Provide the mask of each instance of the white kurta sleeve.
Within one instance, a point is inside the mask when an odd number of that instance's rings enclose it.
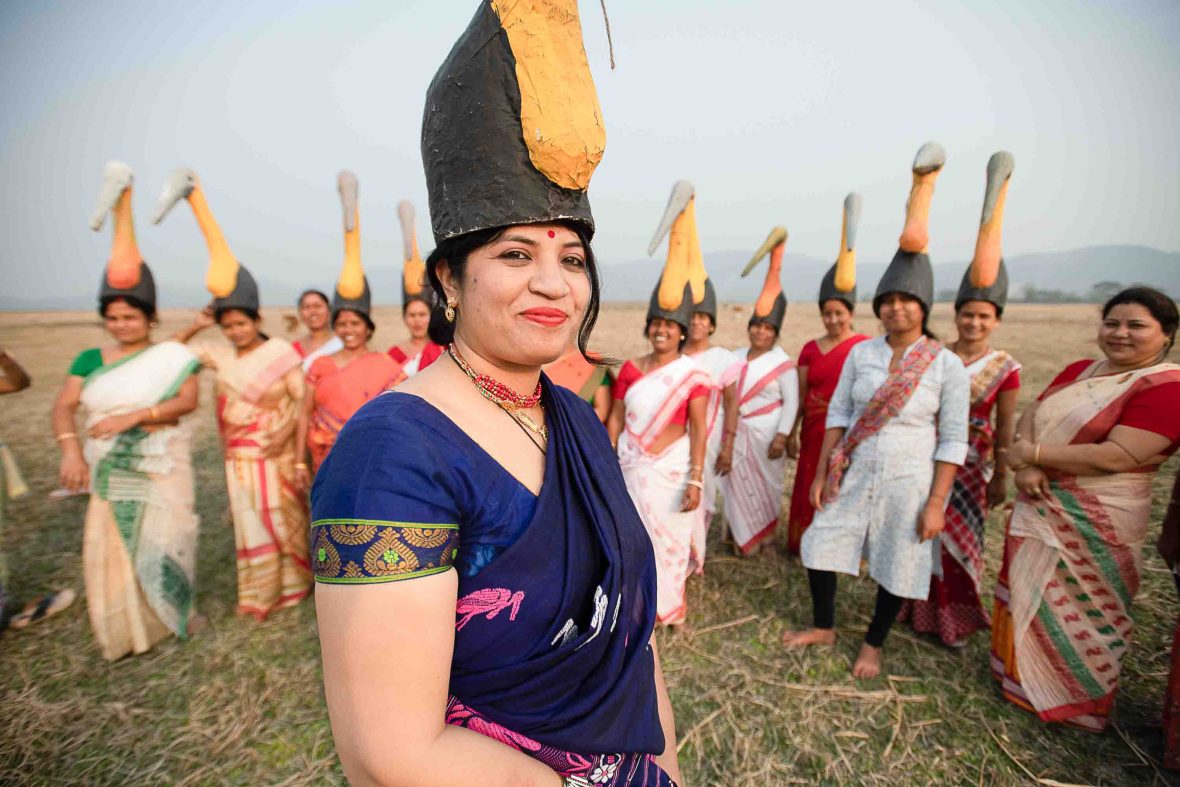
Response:
[[[799,384],[797,368],[793,367],[779,376],[778,382],[782,397],[782,405],[780,421],[777,430],[779,434],[788,435],[793,429],[799,405]]]
[[[861,342],[850,351],[842,368],[838,383],[828,407],[825,428],[848,428],[852,425],[854,411],[853,390],[856,378],[856,371],[858,350],[868,342]]]
[[[968,451],[967,443],[971,385],[969,376],[958,357],[944,349],[944,357],[938,359],[942,366],[943,375],[938,418],[938,437],[934,460],[959,465],[964,465]]]

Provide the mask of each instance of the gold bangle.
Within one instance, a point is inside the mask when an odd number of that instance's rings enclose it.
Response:
[[[308,465],[305,463],[296,463],[294,466],[295,469],[308,469]]]
[[[59,443],[72,438],[76,439],[78,435],[74,432],[66,432],[68,433],[63,433],[56,436],[55,439]]]
[[[159,420],[159,416],[158,411],[156,406],[151,406],[149,409],[149,416],[152,421],[156,421]]]
[[[1040,459],[1041,443],[1038,442],[1035,446],[1034,451],[1034,455],[1032,460],[1032,464],[1036,465],[1040,465]]]

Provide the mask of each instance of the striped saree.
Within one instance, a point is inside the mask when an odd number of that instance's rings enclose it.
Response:
[[[1134,471],[1093,476],[1074,476],[1050,470],[1051,494],[1043,500],[1019,494],[1009,522],[1001,571],[996,590],[991,664],[1005,698],[1050,722],[1061,722],[1096,731],[1106,728],[1115,697],[1122,660],[1130,645],[1132,630],[1130,607],[1139,585],[1141,559],[1151,506],[1151,482],[1156,466],[1143,466]],[[1162,383],[1180,381],[1180,366],[1165,363],[1123,374],[1091,377],[1048,389],[1034,416],[1034,437],[1044,445],[1103,442],[1129,399],[1141,390]]]
[[[280,339],[271,339],[241,358],[231,346],[202,353],[202,360],[217,370],[217,416],[224,452],[227,488],[234,525],[238,588],[237,612],[264,620],[272,611],[295,605],[308,595],[312,581],[308,551],[308,504],[294,482],[295,449],[294,424],[304,391],[300,357],[290,344]],[[278,454],[267,456],[263,451],[276,440],[283,442]]]

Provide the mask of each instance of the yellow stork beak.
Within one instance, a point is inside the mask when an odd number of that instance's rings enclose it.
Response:
[[[95,231],[100,230],[108,213],[114,213],[112,245],[106,271],[107,282],[117,289],[131,289],[139,282],[142,259],[135,238],[131,204],[131,198],[134,176],[130,167],[122,162],[110,161],[104,167],[103,181],[95,210],[90,221],[90,228]]]
[[[770,262],[762,290],[754,305],[754,314],[761,317],[771,313],[777,298],[782,293],[781,280],[781,271],[782,259],[788,237],[788,230],[780,225],[772,229],[767,238],[754,254],[741,273],[743,277],[749,274],[763,258],[769,255]]]
[[[681,305],[685,283],[689,284],[694,304],[704,301],[706,273],[695,218],[695,189],[689,181],[681,180],[674,184],[664,213],[648,248],[648,255],[653,255],[665,236],[669,237],[668,251],[658,293],[658,302],[662,309],[673,311]]]
[[[935,181],[946,161],[946,153],[942,146],[935,142],[928,142],[919,149],[912,166],[913,179],[910,196],[907,202],[905,226],[899,240],[901,250],[908,253],[918,253],[927,251],[929,238],[928,230],[929,210],[934,191]]]
[[[777,251],[780,258],[788,238],[788,232],[786,228],[781,226],[777,226],[772,229],[767,238],[751,258],[741,273],[742,278],[747,276],[758,264],[764,257]]]
[[[240,264],[232,252],[208,204],[196,173],[192,169],[179,168],[171,174],[160,195],[152,220],[154,224],[159,224],[175,205],[183,198],[188,201],[208,248],[209,260],[206,276],[206,288],[216,298],[224,298],[231,294],[237,285]]]
[[[400,201],[397,208],[401,227],[403,242],[403,286],[406,294],[412,296],[420,294],[424,286],[425,274],[425,264],[421,258],[416,237],[415,216],[415,211],[412,204],[406,200]]]
[[[1014,169],[1014,157],[1008,151],[1001,151],[992,155],[988,162],[985,195],[975,252],[972,260],[970,278],[973,287],[986,288],[994,284],[998,275],[1001,258],[1001,235],[1003,216],[1009,182]]]
[[[855,248],[857,232],[862,206],[862,199],[860,194],[853,192],[846,196],[844,203],[840,249],[836,262],[834,285],[841,292],[850,292],[856,287],[856,253]]]
[[[337,286],[338,293],[344,298],[351,299],[360,298],[364,292],[364,275],[360,255],[359,206],[359,185],[355,174],[348,170],[342,170],[338,175],[338,188],[343,211],[345,254],[341,273]]]

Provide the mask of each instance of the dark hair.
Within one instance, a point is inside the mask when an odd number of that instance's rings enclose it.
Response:
[[[848,314],[853,314],[857,313],[857,305],[844,297],[825,297],[825,299],[819,302],[819,313],[824,315],[824,304],[830,301],[834,301],[838,303],[843,303],[848,310]]]
[[[145,318],[150,322],[155,321],[157,317],[156,310],[154,306],[134,296],[126,295],[109,295],[100,299],[99,314],[105,319],[108,307],[113,303],[118,302],[122,302],[144,314]]]
[[[957,317],[963,306],[970,302],[982,302],[991,304],[995,310],[997,320],[998,319],[1002,319],[1003,310],[1002,306],[992,301],[980,298],[967,298],[960,301],[957,301],[954,306],[954,311]]]
[[[414,302],[422,302],[429,310],[433,310],[434,306],[432,300],[427,291],[424,291],[417,295],[409,296],[405,298],[402,308],[402,314],[404,319],[409,306]]]
[[[244,307],[234,306],[223,306],[215,309],[214,316],[216,322],[220,323],[222,318],[226,313],[234,311],[240,312],[250,320],[257,323],[261,323],[261,315],[257,310]],[[259,329],[258,335],[263,341],[267,341],[270,337]]]
[[[1141,305],[1149,311],[1154,319],[1160,323],[1162,330],[1169,338],[1165,353],[1170,351],[1175,342],[1177,328],[1180,323],[1180,314],[1175,303],[1171,298],[1160,291],[1146,286],[1135,286],[1122,290],[1103,304],[1102,313],[1103,320],[1107,317],[1112,308],[1118,305],[1131,304]]]
[[[428,331],[429,337],[433,343],[445,346],[450,344],[454,337],[454,323],[446,321],[444,316],[445,302],[444,290],[437,274],[437,264],[446,259],[452,275],[458,282],[463,280],[468,257],[474,251],[497,240],[508,227],[499,227],[475,231],[444,240],[431,252],[426,261],[427,272],[431,287],[436,294],[435,302]],[[590,283],[590,294],[585,313],[578,329],[576,343],[580,353],[587,362],[596,366],[609,364],[612,360],[596,354],[588,354],[587,345],[598,318],[600,309],[601,287],[597,263],[591,246],[589,233],[580,223],[569,221],[547,222],[556,223],[574,232],[582,243],[585,255],[587,273]]]
[[[345,312],[349,312],[361,318],[366,324],[370,339],[375,331],[375,325],[370,316],[367,314],[358,310],[349,308],[340,308],[333,311],[331,317],[331,324],[334,329],[340,315]]]
[[[330,300],[328,296],[318,289],[311,288],[303,291],[298,297],[296,301],[297,307],[301,306],[303,299],[309,295],[315,295],[324,301],[325,305],[330,308]]]
[[[773,328],[774,328],[776,340],[780,336],[781,328],[775,325],[767,319],[752,316],[748,322],[747,326],[747,330],[755,324],[766,324]]]

